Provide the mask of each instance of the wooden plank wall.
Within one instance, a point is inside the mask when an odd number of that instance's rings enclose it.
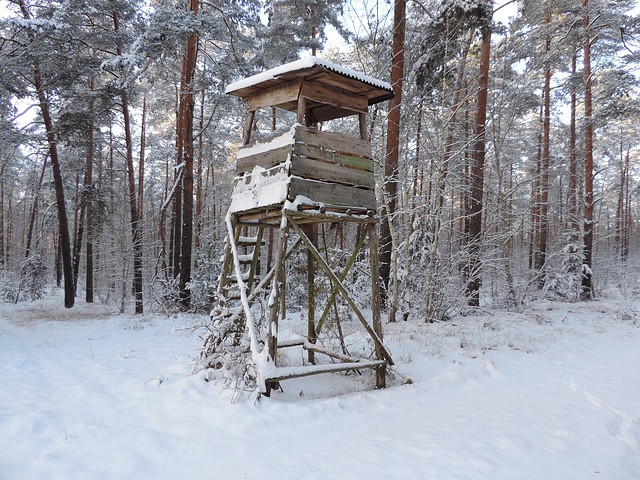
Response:
[[[237,159],[237,172],[251,172],[256,165],[266,168],[270,168],[285,162],[291,157],[291,180],[289,198],[302,195],[314,201],[332,205],[370,209],[376,210],[375,183],[370,142],[334,132],[322,132],[301,126],[296,129],[295,145],[284,145],[273,150]]]

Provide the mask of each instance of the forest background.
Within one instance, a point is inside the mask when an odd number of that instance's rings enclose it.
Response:
[[[476,0],[358,2],[301,0],[183,1],[82,0],[52,1],[3,0],[0,46],[0,289],[5,301],[39,298],[51,283],[65,288],[65,306],[72,308],[76,295],[125,308],[208,312],[214,300],[225,236],[225,220],[246,106],[223,93],[229,83],[311,53],[394,84],[396,100],[374,107],[367,120],[376,167],[378,201],[381,206],[381,274],[388,319],[444,320],[470,306],[491,304],[518,311],[540,294],[585,300],[626,279],[639,245],[635,227],[640,211],[637,164],[640,105],[638,97],[638,22],[635,1],[576,0],[500,2]],[[256,114],[254,139],[287,129],[294,120],[283,111]],[[334,257],[347,256],[357,231],[340,227],[322,234]],[[322,128],[350,133],[359,126],[342,119]],[[325,49],[328,33],[343,39]],[[304,277],[294,265],[288,275]],[[511,7],[514,17],[500,15]]]

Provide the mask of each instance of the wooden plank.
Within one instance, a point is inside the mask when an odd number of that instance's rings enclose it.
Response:
[[[320,365],[314,365],[299,367],[277,367],[265,381],[271,383],[294,378],[298,378],[312,375],[352,370],[357,370],[367,368],[377,368],[385,364],[385,360],[377,360],[375,361],[363,361],[351,363],[347,363]]]
[[[237,174],[244,172],[251,172],[255,166],[260,166],[266,168],[270,168],[285,162],[292,151],[293,145],[289,144],[267,151],[245,157],[237,158],[236,163],[236,170]]]
[[[257,246],[258,236],[254,237],[248,236],[240,236],[237,241],[237,245],[240,246]]]
[[[281,217],[281,213],[279,208],[277,211],[273,211],[255,212],[250,214],[238,216],[238,224],[244,226],[254,226],[277,227]]]
[[[371,145],[368,141],[335,132],[329,132],[313,131],[309,128],[299,127],[296,130],[296,144],[298,142],[350,155],[371,158]]]
[[[327,349],[318,345],[312,343],[307,340],[303,344],[304,349],[325,355],[342,361],[346,363],[355,363],[363,361],[363,359],[354,357],[348,355],[333,351]]]
[[[262,91],[253,95],[247,99],[249,111],[261,108],[275,106],[290,102],[297,102],[299,95],[302,80],[295,80],[282,85],[278,85]]]
[[[300,337],[301,338],[284,340],[279,341],[277,347],[278,349],[283,348],[287,348],[297,346],[303,346],[307,340],[306,338]]]
[[[340,183],[345,185],[370,188],[375,188],[375,179],[373,173],[361,170],[357,170],[333,163],[319,161],[311,158],[294,156],[292,160],[290,173],[299,177],[330,182]]]
[[[313,201],[328,204],[350,207],[358,207],[372,210],[376,209],[376,199],[374,190],[352,187],[339,184],[306,179],[295,176],[292,176],[290,181],[288,198],[292,201],[299,195],[305,196]]]
[[[301,96],[320,103],[326,104],[345,109],[350,110],[354,113],[366,113],[368,110],[368,100],[367,98],[342,89],[338,87],[326,87],[319,83],[304,81],[299,92]]]
[[[343,165],[347,167],[372,172],[374,171],[374,163],[371,158],[344,154],[301,143],[296,143],[293,147],[293,154],[300,155],[319,160]]]
[[[359,112],[355,112],[351,110],[345,109],[331,105],[314,104],[314,106],[308,108],[308,114],[313,119],[313,123],[325,122],[331,120],[338,119],[359,114]]]
[[[327,222],[346,222],[369,223],[376,223],[380,220],[376,217],[369,217],[365,212],[361,214],[356,214],[341,212],[331,212],[328,208],[325,214],[318,211],[306,211],[298,212],[288,211],[287,215],[291,218],[295,218],[298,223],[309,222],[314,222],[318,223]]]

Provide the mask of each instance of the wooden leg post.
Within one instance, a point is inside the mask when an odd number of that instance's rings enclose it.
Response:
[[[259,227],[256,239],[256,244],[254,248],[252,260],[250,268],[249,277],[247,284],[249,290],[248,294],[253,290],[253,286],[260,259],[260,251],[263,237],[264,227]]]
[[[314,258],[312,253],[307,249],[307,269],[308,303],[308,339],[310,343],[315,344],[317,337],[315,327],[315,277]],[[315,228],[314,224],[307,224],[302,226],[302,229],[309,238],[315,245],[316,242]],[[308,363],[315,364],[314,350],[308,350]]]
[[[370,224],[367,226],[369,237],[371,272],[372,300],[372,306],[373,328],[378,337],[382,342],[383,334],[381,321],[380,302],[379,268],[378,247],[378,238],[375,224]],[[386,384],[386,365],[381,365],[376,370],[376,388],[385,388]],[[376,359],[383,359],[384,357],[382,350],[378,344],[375,345]]]
[[[270,359],[277,365],[277,345],[278,323],[278,316],[281,298],[285,296],[283,281],[285,273],[285,262],[287,243],[287,237],[289,225],[287,219],[283,217],[279,232],[275,264],[275,271],[272,286],[272,293],[270,299],[270,307],[268,328],[267,335],[267,345]],[[266,385],[267,393],[267,397],[273,385]]]

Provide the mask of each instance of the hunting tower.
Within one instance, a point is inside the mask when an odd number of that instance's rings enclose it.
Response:
[[[393,98],[391,85],[315,57],[310,57],[278,67],[229,85],[225,91],[248,102],[248,111],[242,147],[237,151],[237,164],[230,207],[226,218],[227,238],[216,306],[211,314],[214,322],[236,328],[236,336],[246,331],[259,381],[267,395],[282,380],[320,373],[375,368],[377,387],[384,387],[386,366],[394,364],[382,341],[378,271],[377,211],[373,165],[366,121],[368,106]],[[376,359],[363,359],[321,347],[317,342],[329,310],[340,293],[373,341]],[[301,244],[307,248],[308,311],[307,337],[278,341],[278,320],[285,315],[286,263],[291,252]],[[320,253],[316,236],[318,225],[352,221],[360,225],[360,235],[350,259],[337,271],[327,253]],[[372,320],[371,325],[354,301],[345,283],[350,270],[367,237],[369,241],[370,261]],[[256,110],[275,106],[296,114],[296,122],[287,132],[250,144]],[[323,131],[318,127],[324,122],[354,115],[359,117],[359,137]],[[308,364],[300,367],[278,367],[278,349],[301,345],[308,353]],[[316,269],[328,276],[331,292],[322,315],[316,322],[316,302],[313,285]],[[265,315],[266,331],[262,339],[250,309],[258,295],[269,291],[270,295]],[[271,232],[275,247],[275,260],[270,270],[259,278],[260,252],[266,249],[265,229]],[[333,364],[316,364],[315,353],[333,358]]]

